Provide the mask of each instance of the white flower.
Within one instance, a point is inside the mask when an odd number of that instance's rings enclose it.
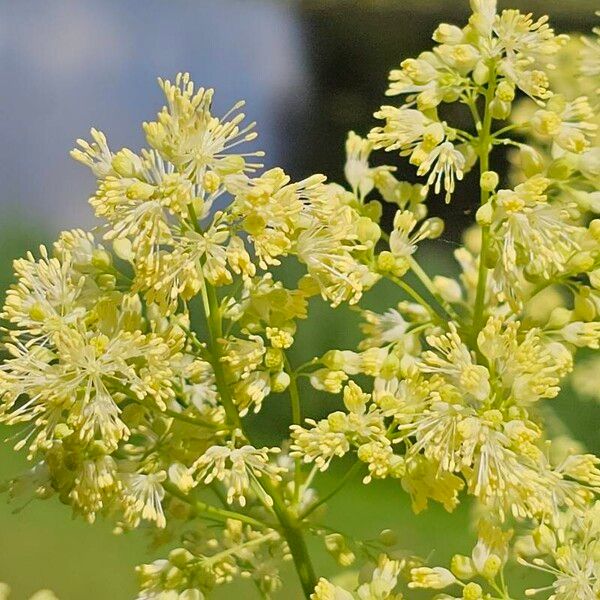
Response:
[[[153,474],[131,473],[123,473],[120,477],[123,487],[125,515],[126,520],[131,526],[136,527],[142,519],[155,522],[157,527],[162,528],[166,527],[166,519],[162,507],[162,503],[165,493],[162,483],[166,478],[166,474],[163,470]]]
[[[222,481],[227,489],[227,501],[230,505],[235,499],[241,506],[245,506],[248,495],[252,488],[256,493],[260,493],[260,486],[252,486],[252,482],[259,477],[265,476],[274,480],[281,480],[280,474],[284,469],[269,462],[269,454],[275,454],[281,450],[277,448],[263,448],[259,449],[249,445],[245,445],[239,448],[235,447],[232,441],[223,446],[212,445],[200,458],[195,461],[190,470],[195,476],[196,481],[201,481],[209,485],[213,480]],[[270,504],[272,500],[269,496],[263,493],[263,500]]]
[[[427,182],[428,187],[434,185],[434,190],[436,194],[440,193],[442,186],[445,191],[445,200],[448,204],[455,189],[456,180],[463,180],[466,161],[465,157],[460,151],[456,149],[452,143],[446,141],[435,148],[431,151],[424,161],[420,163],[417,174],[423,176],[429,172],[429,176]]]

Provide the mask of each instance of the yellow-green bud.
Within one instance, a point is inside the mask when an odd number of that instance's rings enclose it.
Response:
[[[137,199],[146,200],[152,197],[155,191],[155,186],[142,181],[138,181],[133,184],[127,188],[126,196],[131,199]]]
[[[452,557],[451,563],[450,567],[452,572],[457,578],[462,579],[469,579],[475,576],[475,572],[473,564],[471,557],[466,556],[457,554]]]
[[[533,531],[533,540],[538,550],[546,554],[552,554],[556,549],[556,537],[550,528],[546,524],[542,524]]]
[[[461,28],[455,25],[445,23],[441,23],[434,32],[432,36],[433,40],[440,44],[458,44],[463,40],[464,34]]]
[[[493,206],[491,202],[487,202],[478,209],[476,213],[476,221],[481,227],[488,226],[491,224],[493,218],[494,210]]]
[[[126,238],[118,238],[113,241],[113,249],[116,255],[123,260],[130,262],[132,261],[133,257],[132,245],[130,240]]]
[[[533,148],[529,146],[522,146],[519,155],[521,167],[526,177],[530,178],[542,172],[544,168],[544,164],[542,156]]]
[[[384,272],[390,272],[394,270],[396,265],[396,259],[394,255],[389,251],[382,251],[377,257],[377,267],[379,271]]]
[[[214,193],[218,188],[221,182],[221,179],[218,174],[212,171],[207,171],[203,178],[203,186],[206,191],[210,194]]]
[[[493,192],[499,184],[499,176],[497,172],[489,170],[482,173],[480,179],[480,185],[481,189],[487,192]]]
[[[264,219],[259,215],[255,214],[251,214],[244,219],[243,226],[244,228],[249,234],[254,235],[260,234],[266,226]]]
[[[493,580],[498,574],[502,565],[502,561],[496,554],[491,554],[485,561],[481,575],[485,578],[489,580]]]
[[[454,279],[442,276],[434,276],[433,283],[434,287],[440,296],[446,301],[451,303],[455,303],[460,301],[462,297],[462,291],[458,282]]]
[[[310,275],[306,274],[299,279],[298,286],[299,290],[303,292],[307,297],[314,296],[320,294],[320,289],[318,281]]]
[[[589,227],[589,229],[588,227],[590,233],[595,240],[600,241],[600,219],[595,219],[590,222]]]
[[[483,591],[480,585],[474,582],[469,582],[463,589],[463,596],[462,596],[464,600],[479,600],[483,598]]]
[[[63,423],[58,423],[54,429],[54,436],[59,440],[63,439],[67,437],[73,433],[73,431],[67,424]]]
[[[380,372],[380,376],[384,378],[392,378],[397,373],[400,366],[400,362],[398,358],[395,354],[390,354],[384,361],[381,367]]]
[[[115,154],[112,160],[112,168],[120,175],[126,178],[135,177],[139,163],[139,158],[133,152],[125,148]]]
[[[266,350],[264,361],[265,366],[269,369],[273,370],[280,369],[283,363],[283,352],[280,348],[271,347]]]
[[[502,102],[510,103],[514,100],[515,96],[515,89],[514,85],[503,79],[498,85],[496,89],[495,96]]]
[[[482,61],[478,61],[473,71],[472,75],[473,79],[478,85],[482,85],[486,84],[489,80],[490,74],[490,70],[488,66]]]
[[[327,367],[331,370],[342,370],[345,364],[345,360],[343,352],[339,350],[330,350],[322,357],[321,362]]]
[[[497,120],[503,120],[507,119],[510,114],[512,106],[511,102],[505,102],[496,97],[491,101],[489,106],[490,112],[493,118]]]
[[[382,215],[382,205],[378,200],[374,200],[369,202],[363,206],[363,211],[364,216],[368,217],[371,221],[378,222]]]
[[[596,317],[597,312],[596,309],[596,304],[590,296],[590,288],[584,287],[574,296],[574,315],[578,318],[585,321],[593,321]]]
[[[271,377],[271,387],[272,391],[276,393],[280,393],[286,390],[290,383],[290,377],[285,371],[281,371]]]
[[[431,239],[436,239],[440,237],[444,231],[445,226],[444,222],[441,218],[433,217],[427,220],[427,228],[429,235],[427,236]]]
[[[168,557],[169,561],[172,565],[181,569],[184,569],[190,561],[194,560],[194,555],[191,554],[187,549],[183,548],[176,548],[170,552]]]
[[[91,262],[93,266],[99,269],[105,269],[111,266],[112,262],[112,258],[110,254],[105,250],[100,248],[96,248],[93,252]]]
[[[548,177],[553,179],[562,180],[567,180],[573,174],[574,170],[574,166],[569,160],[565,159],[557,159],[549,166],[548,171]]]
[[[368,217],[360,217],[357,226],[357,233],[359,240],[363,243],[370,243],[373,245],[377,243],[381,236],[381,230],[378,224],[373,221]]]

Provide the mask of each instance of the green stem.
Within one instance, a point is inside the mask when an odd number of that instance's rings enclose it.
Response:
[[[419,304],[425,308],[430,314],[433,320],[440,322],[444,322],[447,320],[446,315],[439,312],[421,295],[402,279],[387,273],[385,277],[397,285],[410,296]]]
[[[340,491],[360,470],[363,466],[363,462],[357,461],[345,474],[334,488],[316,502],[310,506],[300,515],[300,519],[304,520],[318,508],[328,501]]]
[[[415,259],[411,256],[409,260],[410,267],[413,272],[429,292],[453,319],[458,322],[460,318],[451,305],[445,300],[441,296],[437,291],[432,281],[428,275],[422,268]]]
[[[177,420],[208,429],[215,431],[223,429],[222,426],[212,423],[203,421],[192,416],[187,414],[178,412],[167,408],[162,412],[167,415]]]
[[[216,292],[213,286],[204,281],[204,285],[208,302],[207,311],[208,309],[207,319],[210,342],[211,362],[215,375],[216,382],[222,404],[223,404],[228,421],[236,428],[241,429],[242,427],[240,418],[237,409],[233,400],[223,367],[220,340],[222,336],[222,322]]]
[[[293,369],[287,356],[284,354],[285,367],[290,379],[289,389],[292,414],[292,422],[297,425],[301,424],[302,419],[300,398],[298,388],[296,371]],[[300,494],[302,483],[302,463],[301,459],[297,457],[294,461],[295,462],[294,475],[294,503],[297,505],[300,499]]]
[[[273,511],[279,522],[283,534],[288,544],[305,595],[308,600],[314,591],[317,581],[303,534],[300,521],[294,511],[287,507],[277,488],[268,478],[264,477],[260,480],[260,485],[273,501]],[[228,419],[237,428],[243,432],[243,426],[229,388],[221,360],[222,356],[219,341],[222,337],[222,321],[215,288],[205,281],[205,307],[210,344],[210,349],[217,388]],[[245,437],[249,439],[248,435],[244,432]]]
[[[479,265],[477,289],[473,318],[473,337],[475,340],[483,325],[484,307],[487,285],[488,271],[487,267],[489,239],[489,226],[481,226],[481,249],[479,259]],[[489,170],[489,158],[492,145],[492,137],[491,133],[492,119],[490,105],[494,97],[496,85],[496,74],[492,71],[485,97],[485,111],[479,138],[479,153],[480,175]],[[489,201],[490,192],[481,188],[480,203],[481,207]]]
[[[265,477],[261,483],[264,490],[273,499],[273,510],[281,526],[281,530],[289,546],[305,596],[308,600],[314,591],[317,581],[302,531],[300,522],[297,517],[286,505],[277,488]],[[233,400],[223,367],[220,341],[223,336],[222,321],[216,290],[204,279],[202,289],[202,296],[210,341],[209,346],[211,357],[211,364],[214,371],[217,388],[228,419],[233,426],[243,431],[242,423],[236,406]],[[193,506],[216,517],[231,512],[204,504],[195,502]],[[189,203],[188,208],[191,223],[195,231],[202,233],[193,205]],[[251,519],[256,526],[265,527],[259,521],[233,512],[231,517],[246,522]],[[164,488],[181,499],[186,499],[176,487],[169,484]]]
[[[222,523],[226,523],[229,520],[237,520],[259,529],[272,528],[272,527],[254,518],[247,515],[226,509],[222,509],[208,504],[199,500],[192,499],[187,496],[173,484],[166,481],[163,485],[164,489],[171,495],[190,506],[195,514],[210,520]]]
[[[273,501],[273,510],[278,519],[281,526],[282,532],[287,542],[306,598],[309,599],[313,592],[317,583],[317,578],[314,571],[306,543],[302,532],[301,521],[296,514],[287,507],[278,490],[270,481],[265,481],[263,484],[264,489],[271,497]]]

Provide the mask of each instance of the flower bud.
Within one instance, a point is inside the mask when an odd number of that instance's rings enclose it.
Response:
[[[483,577],[489,580],[493,580],[498,574],[501,568],[502,564],[500,557],[494,554],[490,554],[490,555],[486,560],[483,567],[481,574]]]
[[[533,539],[536,546],[539,551],[545,554],[553,554],[556,549],[556,537],[550,528],[546,524],[542,524],[533,531]]]
[[[584,321],[593,321],[596,317],[597,312],[595,303],[590,296],[590,290],[588,287],[584,287],[574,296],[574,309],[573,314],[576,319],[580,319]]]
[[[213,171],[207,171],[204,175],[202,182],[204,189],[210,194],[214,193],[218,189],[221,182],[221,179],[218,174]]]
[[[461,28],[454,25],[442,23],[437,28],[433,34],[432,39],[440,44],[458,44],[463,40],[464,34]]]
[[[565,158],[561,158],[554,161],[548,168],[548,177],[553,178],[551,179],[566,180],[574,173],[575,167],[571,161]]]
[[[154,193],[156,188],[152,185],[142,181],[138,181],[128,187],[126,191],[126,195],[128,199],[145,200],[151,198]]]
[[[585,251],[577,252],[568,262],[567,266],[570,271],[576,273],[583,273],[593,268],[595,261],[591,254]]]
[[[451,303],[455,303],[460,301],[462,297],[462,291],[460,286],[456,280],[442,276],[435,276],[433,280],[433,285],[436,290],[444,300]]]
[[[499,183],[499,175],[494,171],[486,171],[481,174],[480,181],[480,185],[481,189],[487,192],[491,192],[495,190]]]
[[[419,567],[411,570],[411,576],[412,580],[408,585],[409,588],[419,588],[442,589],[456,583],[456,579],[452,573],[447,569],[440,567],[428,568],[430,567]]]
[[[491,114],[494,119],[499,120],[503,120],[507,119],[510,114],[512,106],[511,102],[505,102],[495,97],[490,103],[489,109]]]
[[[595,219],[590,222],[588,229],[590,233],[594,239],[600,242],[600,219]]]
[[[490,225],[493,219],[494,209],[491,202],[487,202],[478,209],[476,213],[476,222],[482,227]]]
[[[264,361],[266,367],[271,370],[280,370],[283,363],[283,351],[279,348],[271,347],[266,350]]]
[[[141,162],[138,156],[135,155],[131,150],[124,148],[115,154],[112,159],[112,168],[121,176],[125,178],[130,178],[135,177],[141,166]]]
[[[498,85],[496,89],[495,96],[502,102],[509,103],[513,101],[515,97],[515,89],[514,85],[510,83],[506,80],[502,80]]]
[[[106,269],[111,266],[112,262],[112,258],[110,254],[105,250],[101,248],[95,248],[92,254],[91,264],[95,267],[102,270]]]
[[[289,387],[290,381],[290,377],[285,371],[281,371],[271,377],[271,387],[272,391],[276,393],[280,393],[284,391]]]
[[[132,261],[133,257],[132,245],[130,240],[126,238],[118,238],[113,241],[113,249],[116,255],[121,259],[130,262]]]
[[[470,579],[475,576],[475,571],[471,557],[457,554],[452,557],[451,564],[451,570],[457,578],[462,579]]]
[[[298,282],[298,289],[304,293],[308,297],[315,296],[321,293],[320,287],[318,282],[315,278],[308,274],[302,276]]]
[[[426,221],[426,225],[429,239],[435,239],[439,238],[442,234],[444,230],[445,226],[444,221],[440,218],[436,217],[432,217]]]
[[[189,492],[195,485],[195,482],[188,468],[182,464],[177,462],[169,466],[168,475],[170,481],[180,490],[185,493]]]
[[[543,157],[532,147],[523,145],[520,149],[519,156],[521,167],[526,177],[530,178],[542,172],[544,168]]]
[[[382,215],[382,203],[376,200],[373,200],[364,205],[362,211],[364,216],[368,218],[375,223],[379,222]]]
[[[396,259],[393,254],[389,251],[382,251],[377,257],[377,267],[380,272],[391,272],[395,269],[396,263]]]
[[[465,600],[479,600],[483,598],[483,591],[480,585],[474,582],[469,582],[463,589],[463,593],[462,598]]]
[[[381,230],[378,224],[367,217],[361,217],[358,219],[357,230],[358,238],[360,242],[375,245],[381,237]]]
[[[478,85],[482,85],[486,84],[489,80],[490,74],[490,70],[488,66],[484,62],[480,60],[476,65],[473,71],[472,75],[473,79]]]

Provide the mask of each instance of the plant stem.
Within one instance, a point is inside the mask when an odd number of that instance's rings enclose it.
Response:
[[[389,274],[385,274],[386,278],[393,282],[409,295],[419,304],[425,308],[430,314],[433,320],[444,322],[447,320],[446,315],[440,313],[415,290],[401,278]]]
[[[450,304],[444,300],[436,290],[432,280],[412,256],[409,259],[410,268],[413,272],[429,292],[453,319],[458,322],[460,319],[458,315]]]
[[[309,599],[314,591],[317,581],[301,527],[301,523],[295,512],[287,506],[278,489],[268,478],[264,477],[260,480],[260,485],[273,501],[273,511],[279,522],[281,531],[287,542],[306,598]],[[209,283],[204,280],[206,320],[209,334],[211,359],[218,391],[229,421],[249,439],[248,435],[244,432],[242,423],[228,385],[223,367],[221,349],[219,344],[222,337],[222,321],[216,291]]]
[[[210,342],[210,350],[212,359],[211,363],[215,374],[215,378],[221,401],[224,407],[227,418],[235,428],[242,428],[241,421],[227,382],[221,359],[222,357],[220,345],[220,340],[222,336],[222,325],[220,311],[216,292],[213,286],[209,284],[204,279],[204,285],[208,302],[208,309],[207,320]]]
[[[334,488],[328,493],[316,502],[310,506],[300,515],[300,519],[304,520],[318,508],[329,500],[339,492],[358,472],[363,467],[363,463],[357,460],[354,464],[345,474]]]
[[[279,521],[284,536],[287,542],[306,598],[309,599],[313,592],[317,583],[317,580],[308,551],[301,527],[301,521],[295,513],[289,510],[284,501],[281,497],[278,490],[271,482],[266,480],[263,484],[264,489],[271,497],[273,501],[273,510]]]
[[[171,495],[192,507],[194,513],[207,519],[222,523],[224,523],[228,520],[237,520],[260,529],[269,528],[273,528],[268,525],[254,518],[247,515],[226,509],[221,509],[201,501],[192,499],[187,496],[173,484],[166,481],[163,485],[164,489]]]
[[[473,318],[473,337],[475,340],[483,325],[484,307],[487,285],[488,270],[486,265],[488,256],[489,234],[489,225],[481,227],[481,249],[479,259],[479,265],[477,289]],[[480,175],[489,170],[489,158],[492,145],[492,137],[491,133],[492,119],[490,105],[494,97],[496,85],[496,73],[492,70],[485,96],[485,111],[479,137],[479,153]],[[482,188],[480,195],[480,206],[485,205],[489,201],[490,192]]]
[[[162,412],[170,417],[183,422],[205,428],[214,431],[218,431],[222,430],[226,431],[226,428],[217,424],[206,422],[202,420],[189,415],[172,410],[167,408]]]
[[[293,370],[287,355],[284,354],[285,367],[290,379],[289,389],[292,414],[292,422],[295,424],[301,424],[302,419],[300,398],[297,381],[297,372]],[[294,472],[294,503],[297,505],[300,499],[300,494],[302,483],[302,461],[297,456],[294,460],[295,465]]]

